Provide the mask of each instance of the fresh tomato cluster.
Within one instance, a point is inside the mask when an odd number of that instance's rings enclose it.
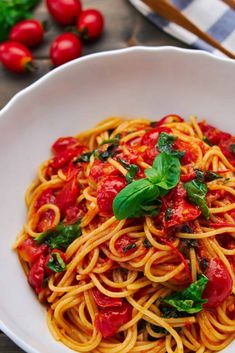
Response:
[[[93,41],[99,38],[103,32],[104,24],[104,18],[100,11],[93,9],[82,9],[82,4],[80,0],[46,0],[46,4],[49,12],[55,21],[62,26],[72,26],[71,31],[67,31],[58,36],[51,44],[50,51],[50,57],[54,66],[59,66],[67,62],[75,59],[81,56],[83,46],[82,41]],[[35,19],[26,19],[14,25],[9,34],[9,40],[0,44],[0,61],[4,67],[13,72],[21,73],[22,72],[35,70],[35,66],[33,56],[30,48],[34,48],[43,42],[45,33],[45,27],[43,23]]]

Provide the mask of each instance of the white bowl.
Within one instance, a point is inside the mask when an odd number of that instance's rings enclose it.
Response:
[[[39,304],[28,285],[15,253],[11,249],[12,244],[25,219],[24,193],[27,186],[32,180],[40,163],[49,157],[51,143],[59,136],[71,135],[93,126],[99,121],[111,115],[123,115],[131,117],[144,116],[156,120],[169,113],[179,114],[186,118],[191,114],[204,118],[227,131],[235,133],[235,97],[235,61],[217,58],[204,52],[178,49],[169,47],[159,48],[136,47],[129,49],[113,51],[87,56],[67,64],[51,72],[31,86],[16,95],[0,113],[0,161],[1,171],[0,175],[1,199],[0,205],[1,225],[0,266],[0,328],[17,344],[27,352],[48,353],[72,352],[67,348],[54,340],[47,328],[45,308]],[[235,342],[223,351],[230,353],[235,351]]]

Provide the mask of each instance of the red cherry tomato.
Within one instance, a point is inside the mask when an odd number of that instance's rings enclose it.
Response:
[[[99,160],[95,160],[91,168],[89,176],[90,177],[96,182],[98,182],[101,178],[102,177],[106,175],[115,175],[119,174],[119,173],[115,167],[106,162],[102,162]]]
[[[102,15],[98,10],[94,9],[88,9],[83,11],[82,12],[77,23],[77,28],[83,39],[88,40],[93,40],[98,39],[101,35],[103,30],[104,24],[104,19]]]
[[[43,282],[45,274],[45,257],[43,256],[41,256],[32,266],[30,269],[28,276],[28,279],[29,283],[38,295],[43,288]]]
[[[52,147],[52,151],[56,154],[63,152],[69,148],[70,147],[78,143],[78,140],[76,138],[72,137],[60,137],[53,143]]]
[[[125,302],[123,302],[122,306],[118,307],[108,308],[101,309],[98,315],[96,316],[95,321],[95,325],[98,331],[100,331],[103,337],[104,338],[111,337],[115,335],[120,327],[122,325],[126,323],[131,320],[132,316],[132,307],[129,303]]]
[[[52,159],[50,163],[50,166],[56,171],[61,168],[67,165],[68,166],[71,160],[75,157],[79,156],[85,150],[85,146],[81,145],[77,145],[77,146],[73,148],[69,148],[59,153],[53,158]]]
[[[45,255],[48,251],[49,250],[48,246],[44,244],[40,245],[36,244],[35,240],[32,238],[27,238],[24,242],[19,245],[17,249],[18,249],[20,255],[23,259],[23,260],[28,262],[33,263],[42,255]]]
[[[160,215],[157,217],[162,223],[165,228],[170,228],[168,227],[176,226],[195,219],[198,218],[201,213],[198,207],[190,204],[186,199],[186,191],[183,187],[181,183],[179,183],[176,188],[169,192],[169,194],[162,198],[163,205],[161,211]],[[170,207],[171,214],[167,216],[167,211]]]
[[[52,61],[55,66],[59,66],[65,63],[75,59],[81,56],[82,52],[82,46],[81,42],[77,36],[71,33],[66,33],[59,35],[52,43],[50,51],[50,57]]]
[[[57,22],[62,25],[70,25],[75,24],[76,20],[80,14],[82,9],[82,6],[80,0],[47,0],[46,2],[48,9],[50,13]]]
[[[212,145],[217,145],[221,142],[227,140],[231,137],[231,134],[224,132],[220,130],[219,129],[205,123],[205,122],[201,122],[197,125],[199,125],[201,129],[203,134],[208,140]]]
[[[122,306],[123,300],[122,298],[113,298],[106,295],[105,295],[101,292],[95,287],[92,289],[92,293],[95,301],[97,305],[103,308],[108,307],[118,307]]]
[[[55,217],[55,213],[50,209],[46,210],[48,211],[43,212],[40,216],[39,220],[36,227],[36,231],[39,232],[44,232],[49,229],[52,228]]]
[[[126,234],[120,236],[115,243],[115,247],[118,252],[123,256],[127,256],[131,254],[136,251],[136,247],[131,248],[130,246],[135,243],[133,239],[131,238]],[[129,249],[127,248],[130,247]]]
[[[64,184],[64,186],[57,195],[55,203],[60,209],[62,215],[64,218],[67,209],[70,207],[75,205],[77,198],[79,194],[79,188],[78,184],[77,179],[75,176],[74,178]]]
[[[204,306],[206,308],[214,308],[218,306],[223,303],[232,292],[233,281],[231,276],[227,269],[220,259],[215,258],[210,260],[208,267],[205,274],[209,280],[206,287],[205,291],[203,293],[203,297],[209,300]]]
[[[182,165],[186,165],[194,162],[197,160],[198,154],[197,150],[189,143],[185,142],[181,140],[177,139],[174,144],[173,147],[174,149],[179,150],[185,152],[184,156],[180,159],[180,161]]]
[[[107,176],[102,178],[100,182],[98,183],[97,192],[97,202],[100,212],[105,213],[103,214],[109,215],[113,214],[112,208],[112,204],[115,197],[126,185],[126,181],[123,177],[115,176]]]
[[[9,37],[11,41],[15,41],[23,44],[28,47],[32,46],[36,46],[42,42],[44,37],[44,29],[42,24],[40,21],[33,19],[29,19],[17,23],[17,24],[12,27]]]
[[[0,60],[4,66],[6,68],[11,71],[15,72],[20,73],[27,71],[32,71],[33,67],[33,59],[32,54],[27,47],[26,48],[23,44],[16,42],[11,41],[13,42],[8,41],[10,42],[5,42],[0,45]]]

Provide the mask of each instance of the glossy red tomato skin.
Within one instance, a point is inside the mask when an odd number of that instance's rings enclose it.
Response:
[[[57,66],[63,65],[65,63],[75,59],[81,56],[82,52],[82,44],[78,37],[72,33],[65,33],[60,35],[52,42],[50,50],[50,57],[54,65]]]
[[[7,41],[9,42],[5,42],[0,45],[0,62],[2,62],[3,66],[9,70],[13,72],[20,73],[27,71],[27,65],[32,64],[33,60],[33,58],[32,54],[27,47],[20,43],[11,41]]]
[[[215,258],[210,260],[208,267],[205,274],[209,280],[207,284],[206,288],[203,293],[203,297],[209,300],[204,306],[206,308],[215,308],[222,304],[232,292],[233,280],[227,269],[220,259]]]
[[[132,308],[130,304],[124,301],[121,307],[105,308],[101,309],[95,319],[95,325],[98,331],[101,332],[103,338],[106,338],[114,336],[117,332],[120,326],[130,321],[132,317]]]
[[[109,215],[113,215],[112,206],[113,201],[116,196],[126,185],[126,181],[123,177],[115,176],[109,175],[111,176],[106,176],[102,178],[100,182],[98,183],[97,192],[97,202],[99,209],[102,214]]]
[[[54,204],[56,198],[54,194],[54,190],[49,188],[50,189],[47,189],[43,190],[39,197],[36,200],[34,206],[37,211],[41,206],[43,206],[45,204]]]
[[[92,289],[92,293],[95,301],[98,306],[103,308],[110,307],[118,307],[122,306],[123,300],[122,298],[115,298],[109,297],[105,295],[101,292],[95,287]]]
[[[52,151],[56,154],[63,152],[72,146],[73,146],[78,143],[78,140],[76,138],[69,136],[67,137],[61,137],[56,140],[53,144],[51,148],[52,148]]]
[[[177,139],[174,144],[173,147],[174,149],[179,150],[185,152],[184,156],[180,159],[181,164],[184,165],[193,164],[197,159],[198,155],[197,151],[191,144],[178,139]]]
[[[55,217],[55,213],[50,209],[47,210],[41,214],[35,230],[37,232],[42,232],[46,231],[51,228],[53,227],[53,225]]]
[[[43,288],[43,282],[45,274],[45,257],[43,256],[41,256],[32,266],[30,269],[28,276],[28,281],[31,286],[35,291],[38,295],[40,293]]]
[[[36,244],[35,240],[34,239],[29,237],[22,243],[18,246],[17,250],[18,250],[20,255],[23,259],[23,260],[28,262],[33,263],[42,255],[46,255],[47,254],[49,250],[48,246],[44,244],[40,245]]]
[[[94,40],[98,39],[101,35],[103,31],[104,25],[104,20],[103,16],[100,11],[99,11],[95,9],[89,9],[82,11],[78,19],[77,24],[77,28],[84,40]]]
[[[33,19],[29,19],[17,23],[17,24],[12,27],[9,37],[11,41],[15,41],[21,43],[27,47],[31,47],[39,45],[43,40],[44,36],[44,30],[41,22],[37,20]]]
[[[72,159],[78,156],[85,151],[85,146],[81,145],[77,145],[76,147],[72,148],[68,148],[65,150],[56,154],[56,156],[51,160],[50,165],[54,170],[55,171],[59,171],[57,170],[65,166],[68,166]]]
[[[162,119],[154,123],[155,127],[158,127],[162,125],[167,123],[182,122],[184,121],[184,119],[178,115],[174,114],[171,114],[164,116]]]
[[[76,23],[76,20],[80,14],[82,9],[82,6],[80,0],[47,0],[46,3],[49,11],[55,21],[62,25],[71,25]]]
[[[66,210],[70,207],[75,206],[77,198],[79,195],[79,188],[76,176],[70,180],[70,181],[65,183],[63,187],[59,192],[56,197],[55,203],[60,209],[62,217],[64,217],[66,213]]]
[[[201,122],[197,125],[199,125],[201,129],[203,134],[208,140],[212,145],[218,145],[219,143],[228,139],[231,138],[231,134],[224,132],[215,127],[205,123],[206,122]]]

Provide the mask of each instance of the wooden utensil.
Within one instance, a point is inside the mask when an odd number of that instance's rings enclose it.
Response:
[[[143,2],[151,8],[155,12],[159,15],[163,17],[168,21],[173,22],[182,27],[186,29],[211,45],[215,48],[219,50],[229,57],[235,59],[235,54],[221,45],[218,41],[203,31],[191,21],[183,14],[168,0],[143,0]],[[232,0],[225,0],[230,1]]]
[[[235,10],[235,0],[222,0],[233,9]]]

